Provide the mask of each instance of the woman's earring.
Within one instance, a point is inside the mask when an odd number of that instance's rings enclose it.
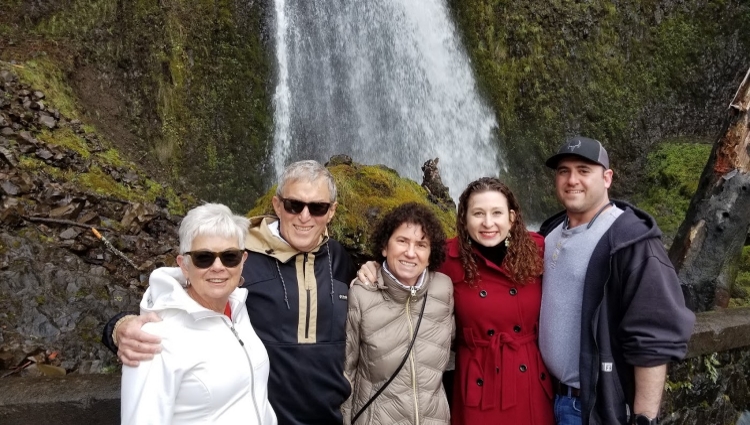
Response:
[[[238,287],[242,287],[244,285],[245,281],[244,277],[242,276],[241,275],[239,282]]]
[[[189,279],[186,279],[186,282],[185,286],[186,288],[191,286],[191,283]]]
[[[505,240],[504,243],[506,248],[508,248],[510,245],[510,240],[511,238],[509,234],[508,236]]]

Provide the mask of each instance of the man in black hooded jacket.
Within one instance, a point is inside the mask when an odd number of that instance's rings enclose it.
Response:
[[[659,407],[666,377],[667,363],[684,358],[696,316],[686,307],[679,281],[661,242],[661,233],[652,216],[626,203],[610,200],[608,194],[613,174],[606,151],[598,141],[583,137],[576,137],[566,141],[556,154],[547,160],[546,165],[555,170],[556,195],[566,209],[543,223],[540,231],[545,237],[545,265],[539,341],[543,358],[553,376],[557,425],[632,424],[658,424]]]

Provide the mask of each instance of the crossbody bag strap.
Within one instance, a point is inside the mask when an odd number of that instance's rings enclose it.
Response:
[[[420,312],[417,323],[415,327],[414,334],[406,353],[400,364],[395,371],[387,381],[365,404],[357,413],[353,418],[351,422],[353,425],[366,409],[374,402],[377,397],[381,395],[388,386],[396,377],[407,361],[416,339],[424,312],[427,299],[427,291],[425,291],[423,303]]]

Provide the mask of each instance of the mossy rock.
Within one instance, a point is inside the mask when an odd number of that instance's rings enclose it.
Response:
[[[354,163],[335,165],[328,167],[336,182],[338,193],[338,205],[335,216],[329,226],[329,232],[332,238],[342,243],[358,262],[372,258],[369,240],[375,225],[384,214],[399,205],[409,202],[416,202],[429,206],[439,219],[448,237],[455,236],[456,212],[451,209],[444,209],[430,202],[426,190],[413,180],[400,177],[396,171],[381,165],[365,165]],[[257,202],[254,208],[247,215],[254,216],[273,213],[271,200],[277,190],[275,185],[262,197]]]

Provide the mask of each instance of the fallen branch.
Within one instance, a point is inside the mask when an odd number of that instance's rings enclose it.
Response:
[[[20,216],[24,219],[33,222],[37,222],[55,224],[59,224],[72,226],[79,227],[87,229],[91,227],[91,224],[84,224],[76,222],[71,220],[59,219],[48,218],[42,217],[38,217]],[[109,231],[116,231],[110,228],[104,227],[100,227],[101,229]]]

